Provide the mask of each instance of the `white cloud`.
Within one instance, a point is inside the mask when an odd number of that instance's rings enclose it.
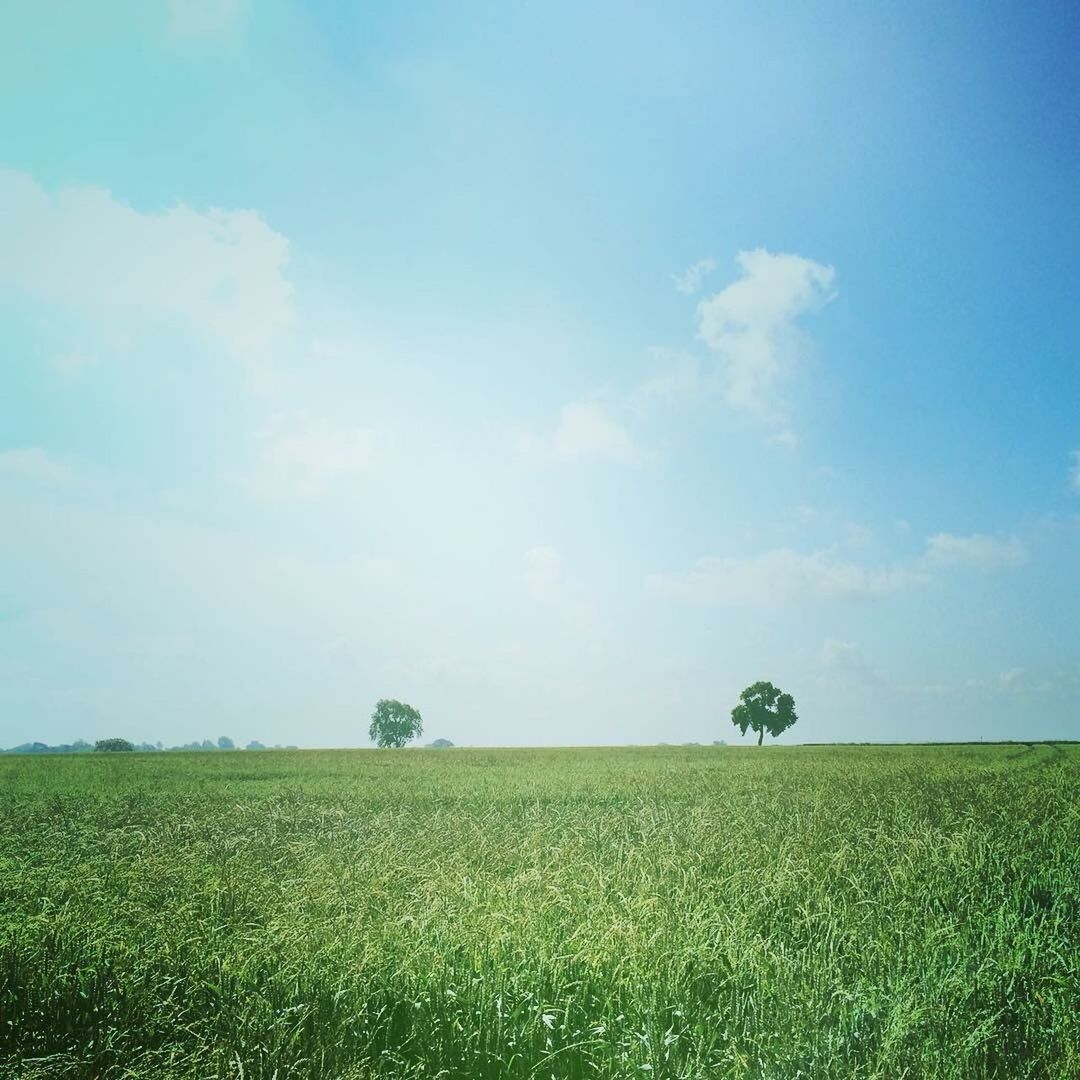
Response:
[[[1071,486],[1074,491],[1080,492],[1080,450],[1075,450],[1071,452],[1072,465],[1070,473],[1070,478]]]
[[[92,187],[72,187],[50,195],[28,175],[12,170],[0,170],[0,290],[18,291],[82,314],[121,337],[154,323],[185,327],[256,370],[267,361],[293,325],[292,289],[283,272],[289,255],[287,239],[269,227],[255,211],[211,209],[204,214],[181,204],[157,213],[142,213],[114,199],[108,191]]]
[[[630,435],[599,406],[589,403],[578,402],[566,405],[561,410],[559,424],[550,436],[524,435],[518,441],[518,450],[535,461],[552,462],[565,462],[581,460],[602,460],[630,464],[637,462],[640,456]]]
[[[760,607],[773,607],[801,600],[872,599],[927,580],[927,575],[909,567],[897,566],[870,569],[838,558],[829,550],[803,554],[784,548],[748,557],[706,557],[699,560],[686,572],[654,575],[647,579],[648,587],[661,594],[696,603],[711,604],[724,603]]]
[[[175,39],[187,39],[211,36],[222,32],[231,26],[243,12],[245,5],[244,0],[168,0],[168,34]]]
[[[928,566],[935,567],[963,566],[987,571],[1020,565],[1026,561],[1028,552],[1016,536],[1002,539],[980,534],[961,536],[939,532],[928,539],[925,561]]]
[[[304,412],[276,417],[262,429],[257,438],[254,470],[249,475],[231,478],[251,494],[263,498],[305,498],[325,494],[342,481],[365,473],[372,465],[376,452],[376,438],[373,429],[365,427],[337,425]]]
[[[704,277],[716,269],[717,265],[716,260],[710,256],[697,261],[689,267],[680,275],[673,275],[673,280],[678,291],[686,295],[691,295],[699,291]]]
[[[834,297],[834,269],[794,254],[775,254],[761,249],[740,252],[736,260],[742,276],[717,294],[699,303],[699,337],[721,358],[725,398],[730,405],[772,420],[782,418],[783,409],[778,397],[779,385],[804,354],[806,344],[795,323],[799,316],[816,311]]]
[[[0,451],[0,476],[14,477],[42,484],[53,484],[64,481],[68,476],[68,470],[40,447],[31,447]]]

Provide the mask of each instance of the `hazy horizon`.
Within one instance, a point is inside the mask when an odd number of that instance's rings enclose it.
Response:
[[[764,678],[793,693],[800,719],[780,743],[1075,739],[1080,678],[1080,380],[1075,331],[1079,299],[1080,9],[1053,3],[916,9],[878,3],[783,8],[643,5],[288,4],[274,0],[156,0],[58,8],[16,0],[0,16],[0,745],[162,737],[363,747],[374,701],[395,696],[422,711],[425,735],[475,747],[744,742],[729,717],[743,687]]]
[[[442,750],[449,749],[472,750],[542,751],[553,750],[714,749],[726,748],[764,749],[771,746],[791,748],[838,747],[896,747],[1044,745],[1068,745],[1080,742],[1077,738],[1048,739],[954,740],[911,742],[893,742],[878,740],[842,742],[803,742],[789,733],[779,739],[766,738],[761,746],[757,746],[756,735],[736,736],[734,740],[718,739],[712,742],[601,743],[529,744],[462,744],[450,739],[448,745],[432,745],[440,736],[429,738],[425,735],[401,748],[378,748],[373,743],[332,745],[268,744],[252,747],[238,741],[234,747],[201,747],[161,740],[162,746],[155,746],[148,738],[135,742],[134,753],[221,753],[278,751],[343,752],[368,751],[391,754],[406,750]],[[11,747],[0,747],[0,754],[10,755],[20,746],[31,744],[38,740],[26,740]],[[94,753],[93,745],[96,739],[75,739],[89,744],[81,752]],[[33,756],[53,751],[55,746],[49,746],[47,751],[22,751],[21,756]]]

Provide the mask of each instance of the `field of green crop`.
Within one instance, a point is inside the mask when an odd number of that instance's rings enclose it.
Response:
[[[1080,1077],[1080,746],[1015,746],[298,752],[101,755],[0,759],[0,1076],[24,1078],[104,1077],[367,1078],[513,1078]]]

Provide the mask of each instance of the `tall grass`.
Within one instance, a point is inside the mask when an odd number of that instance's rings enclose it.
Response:
[[[940,1077],[1080,1077],[1080,747],[1000,747],[331,752],[0,759],[0,1074],[14,1077],[446,1078]]]

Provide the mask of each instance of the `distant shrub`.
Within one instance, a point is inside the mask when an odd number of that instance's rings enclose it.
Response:
[[[131,752],[135,750],[134,745],[127,740],[120,738],[111,738],[107,739],[99,740],[95,743],[94,750],[98,752]]]

